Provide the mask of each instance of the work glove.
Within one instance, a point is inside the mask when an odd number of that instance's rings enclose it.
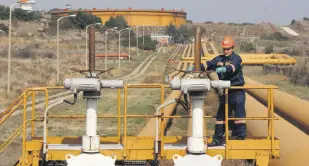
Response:
[[[202,71],[205,71],[205,67],[204,64],[200,63],[202,64],[200,64],[201,68],[200,70]],[[187,71],[194,71],[195,69],[195,67],[191,67],[193,68],[188,68]]]
[[[225,73],[226,71],[226,67],[220,67],[216,69],[216,72],[219,73]]]
[[[194,71],[196,69],[193,67],[191,68],[187,68],[187,71]]]

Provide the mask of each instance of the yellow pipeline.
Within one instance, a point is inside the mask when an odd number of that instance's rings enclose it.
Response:
[[[275,114],[280,120],[274,122],[275,124],[275,129],[274,133],[276,138],[280,140],[280,159],[274,159],[270,161],[270,165],[275,166],[288,166],[295,165],[303,166],[308,165],[309,161],[309,155],[308,151],[309,143],[309,136],[294,126],[284,119],[282,119],[279,115]],[[247,116],[267,116],[267,108],[247,93],[246,94],[246,110]],[[267,121],[263,120],[250,120],[246,122],[247,126],[248,135],[261,137],[262,136],[267,136],[268,125]]]
[[[296,59],[285,54],[238,54],[241,58],[245,59],[250,58],[248,59],[253,58],[265,59],[268,58],[275,59],[279,57],[280,57],[284,59],[294,59],[294,60]],[[202,59],[206,59],[213,58],[219,55],[220,54],[209,54],[209,55],[202,57]],[[185,58],[182,59],[191,59],[187,57]]]
[[[309,102],[306,101],[289,94],[285,92],[283,92],[279,90],[274,90],[274,103],[276,111],[277,111],[283,116],[290,121],[299,126],[305,131],[309,134]],[[249,89],[245,90],[251,95],[256,98],[260,101],[265,105],[267,105],[267,92],[262,90]],[[255,81],[247,77],[245,77],[245,81],[247,85],[248,84],[261,85],[261,83]]]
[[[246,57],[242,57],[243,62],[241,63],[244,65],[255,65],[272,64],[276,64],[280,65],[287,64],[294,65],[296,64],[296,60],[294,59],[251,59]],[[182,61],[187,62],[193,62],[194,60],[194,58],[182,58]],[[208,61],[214,58],[209,56],[207,57],[202,57],[202,60],[203,62]]]

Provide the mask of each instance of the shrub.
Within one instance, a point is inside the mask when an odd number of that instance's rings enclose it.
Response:
[[[254,25],[254,23],[251,23],[245,22],[240,25]]]
[[[213,24],[213,22],[211,21],[208,21],[204,22],[204,24]]]
[[[21,58],[30,58],[34,56],[34,52],[29,48],[24,48],[22,49],[17,51],[16,56],[16,57]]]
[[[76,17],[69,18],[74,26],[80,29],[85,29],[86,27],[87,26],[94,23],[100,23],[102,22],[101,18],[98,17],[91,14],[80,11],[76,14]]]
[[[44,56],[45,58],[54,59],[56,58],[56,54],[54,52],[50,51],[49,51],[45,53]]]
[[[155,50],[156,48],[156,43],[157,45],[156,41],[152,40],[150,35],[146,35],[145,37],[144,35],[144,46],[143,43],[143,38],[142,36],[138,38],[138,46],[140,49],[151,50]],[[125,39],[121,41],[121,45],[122,45],[126,47],[130,46],[129,45],[129,40],[130,39],[126,38]],[[135,47],[137,45],[136,38],[131,36],[131,44],[130,42],[131,47]]]
[[[5,24],[1,23],[0,26],[0,30],[2,30],[6,33],[8,33],[8,28]]]
[[[241,47],[239,48],[245,52],[255,52],[256,50],[255,45],[252,43],[251,42],[249,43],[242,42],[240,46]]]
[[[154,40],[152,40],[150,35],[146,35],[148,36],[144,36],[144,46],[143,44],[139,45],[139,48],[147,50],[155,50],[156,48],[156,42],[155,44]],[[139,42],[142,43],[143,41],[143,37],[139,37]]]
[[[265,47],[267,48],[264,49],[265,54],[271,54],[273,51],[273,45],[269,45]]]
[[[124,16],[118,16],[114,17],[110,17],[109,20],[106,21],[105,24],[106,27],[109,28],[117,27],[118,30],[123,29],[128,27],[127,21],[126,20]]]
[[[30,12],[23,10],[21,8],[18,8],[14,9],[14,10],[12,14],[12,16],[18,20],[23,21],[29,21],[40,20],[42,18],[42,14],[38,11],[34,11]]]
[[[272,40],[283,41],[288,40],[288,37],[283,35],[281,32],[273,32],[275,33],[271,33],[266,35],[264,35],[259,38],[266,40]]]
[[[307,59],[308,60],[301,61],[294,66],[293,71],[290,77],[290,81],[295,84],[305,85],[309,85],[309,60]]]
[[[228,25],[239,25],[236,23],[230,22],[232,23],[228,23]]]

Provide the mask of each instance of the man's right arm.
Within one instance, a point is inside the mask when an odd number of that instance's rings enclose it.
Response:
[[[217,66],[218,58],[216,57],[211,60],[206,62],[205,69],[208,70],[215,70]]]

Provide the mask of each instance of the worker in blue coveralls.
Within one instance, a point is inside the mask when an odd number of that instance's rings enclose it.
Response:
[[[206,64],[201,64],[201,70],[211,70],[215,71],[218,75],[220,80],[228,80],[231,82],[231,86],[242,86],[245,84],[242,69],[242,60],[240,56],[234,53],[234,49],[235,43],[231,36],[225,36],[222,41],[222,47],[225,55],[220,55],[216,57],[211,60],[206,62]],[[229,116],[234,110],[235,118],[246,118],[245,105],[245,93],[243,89],[230,89],[228,94]],[[225,132],[225,95],[220,95],[220,103],[216,117],[215,131],[213,137],[213,141],[208,145],[209,147],[214,146],[218,146],[222,145],[223,136]],[[232,130],[232,136],[236,136],[237,140],[244,140],[246,136],[246,120],[235,120]]]

